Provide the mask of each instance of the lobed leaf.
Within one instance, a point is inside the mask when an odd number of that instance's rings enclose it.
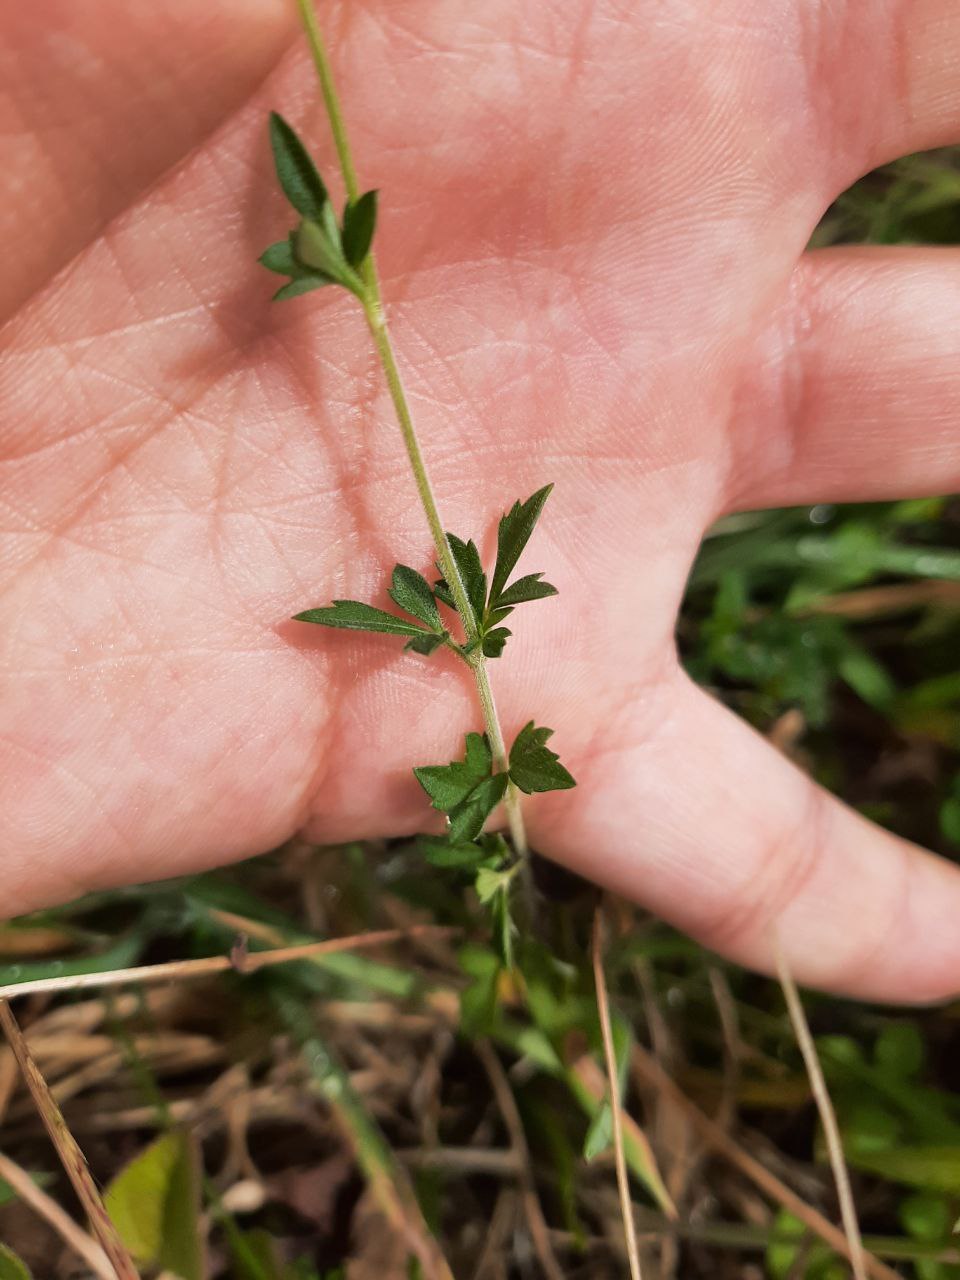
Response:
[[[572,788],[576,783],[570,773],[560,764],[558,755],[544,745],[554,732],[546,727],[537,728],[531,720],[517,735],[510,752],[510,777],[516,785],[527,794]]]
[[[373,190],[363,194],[354,202],[348,202],[344,210],[342,234],[342,248],[347,261],[354,269],[359,269],[368,255],[373,239],[377,218],[378,192]]]
[[[436,633],[443,633],[444,629],[437,608],[433,592],[424,577],[407,566],[398,564],[393,571],[391,587],[387,590],[390,596],[399,607],[419,620]]]
[[[484,633],[482,641],[482,651],[487,658],[497,658],[501,656],[507,640],[513,634],[508,628],[498,627]]]
[[[332,605],[307,610],[293,616],[295,620],[336,628],[410,636],[418,638],[424,635],[423,628],[407,620],[381,610],[362,602],[346,600],[335,600]]]
[[[516,502],[509,512],[501,517],[498,528],[498,548],[496,565],[491,585],[491,602],[497,604],[506,583],[530,537],[553,486],[549,484],[540,489],[524,502]]]
[[[317,221],[321,218],[324,205],[329,203],[326,188],[306,148],[290,124],[276,112],[271,112],[269,124],[270,138],[278,180],[291,205],[305,218]]]
[[[430,656],[436,649],[442,645],[449,636],[448,631],[441,634],[423,633],[417,637],[410,639],[404,647],[405,651],[409,650],[425,656]]]
[[[484,824],[489,816],[502,800],[508,784],[508,774],[499,772],[481,781],[468,796],[449,813],[449,836],[454,841],[473,841],[482,833]]]
[[[427,766],[414,769],[414,774],[430,798],[434,808],[447,813],[449,821],[448,837],[455,843],[470,841],[480,836],[486,819],[502,800],[508,784],[508,774],[492,774],[492,754],[487,736],[471,733],[466,736],[464,760],[441,766]]]
[[[505,606],[513,606],[520,603],[549,597],[558,594],[557,589],[549,583],[541,581],[543,573],[536,573],[519,578],[495,598],[497,608]]]
[[[486,604],[487,590],[487,581],[477,547],[473,541],[465,542],[454,534],[447,534],[448,540],[463,581],[469,602],[475,616],[476,626],[479,627],[482,621]]]

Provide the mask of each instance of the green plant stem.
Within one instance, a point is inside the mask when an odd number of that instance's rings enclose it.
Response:
[[[438,560],[456,606],[468,643],[477,641],[477,624],[459,568],[453,555],[438,508],[397,362],[386,319],[373,253],[369,253],[359,272],[364,284],[363,308],[393,403],[418,492],[434,542]],[[315,65],[348,198],[353,201],[359,197],[359,187],[343,116],[323,38],[311,0],[296,0]],[[509,760],[482,649],[477,645],[466,658],[475,678],[484,723],[498,771],[508,772]],[[518,856],[525,861],[528,847],[519,792],[512,782],[508,782],[504,803],[513,845]]]

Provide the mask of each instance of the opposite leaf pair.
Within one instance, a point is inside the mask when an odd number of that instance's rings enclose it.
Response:
[[[448,865],[478,863],[487,851],[471,843],[480,837],[485,821],[503,798],[510,781],[526,794],[566,789],[575,786],[574,777],[560,764],[558,756],[545,745],[553,731],[548,728],[537,728],[531,720],[518,734],[510,751],[508,772],[494,773],[491,748],[487,736],[474,733],[466,735],[465,758],[446,765],[415,768],[414,773],[436,810],[446,813],[449,823],[446,841],[428,843],[428,856],[443,849],[439,856]]]
[[[542,580],[542,573],[529,574],[506,584],[532,533],[552,486],[548,484],[522,503],[518,501],[499,521],[497,561],[489,587],[476,544],[448,534],[449,544],[465,587],[471,614],[464,622],[467,634],[463,645],[454,642],[438,611],[437,602],[453,610],[455,606],[447,584],[441,577],[432,589],[424,577],[406,565],[394,567],[389,595],[415,622],[357,601],[335,600],[332,606],[311,609],[295,615],[297,620],[343,629],[372,631],[409,637],[407,647],[425,655],[446,644],[466,660],[479,646],[486,657],[499,657],[512,632],[500,625],[518,604],[557,595],[556,588]]]

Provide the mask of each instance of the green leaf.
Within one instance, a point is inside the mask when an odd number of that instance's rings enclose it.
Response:
[[[325,274],[356,293],[362,292],[362,283],[345,260],[338,239],[332,238],[336,231],[335,225],[333,231],[311,220],[303,220],[296,234],[295,253],[301,263],[312,270]]]
[[[549,597],[558,594],[557,590],[552,584],[542,581],[543,576],[542,572],[525,576],[518,579],[495,598],[497,606],[513,606],[520,603]]]
[[[467,798],[472,790],[483,780],[491,776],[492,764],[492,755],[487,737],[476,733],[466,735],[464,760],[441,766],[427,766],[414,769],[414,774],[430,798],[435,809],[448,812]]]
[[[279,289],[273,296],[272,301],[278,301],[287,300],[336,282],[330,277],[320,272],[302,272],[298,277]]]
[[[426,580],[418,573],[409,567],[399,564],[393,569],[392,584],[387,592],[398,606],[425,624],[432,631],[442,636],[444,630],[432,591]]]
[[[349,264],[355,269],[359,269],[369,253],[376,225],[378,193],[374,190],[363,193],[356,202],[348,202],[344,211],[342,237],[343,252]]]
[[[32,1280],[31,1272],[19,1257],[9,1248],[0,1242],[0,1280]]]
[[[448,637],[449,633],[443,632],[442,634],[424,633],[419,636],[408,641],[403,649],[412,651],[427,656],[431,655],[437,648],[441,646]]]
[[[303,217],[319,221],[328,198],[325,186],[310,156],[300,138],[286,120],[276,112],[271,112],[269,125],[270,137],[278,180],[289,202]]]
[[[553,487],[551,483],[539,490],[523,503],[516,502],[509,512],[501,517],[498,529],[498,548],[496,565],[491,586],[491,602],[497,603],[506,583],[531,535],[545,503]]]
[[[183,1131],[173,1130],[156,1139],[117,1174],[104,1194],[105,1206],[124,1244],[139,1264],[168,1271],[185,1280],[203,1280],[204,1270],[203,1242],[200,1226],[200,1175],[195,1140]]]
[[[604,1101],[594,1114],[590,1122],[584,1142],[583,1149],[583,1155],[586,1161],[590,1162],[607,1149],[611,1142],[612,1136],[612,1111],[608,1101]]]
[[[516,872],[516,867],[503,869],[481,868],[478,872],[475,883],[475,889],[480,903],[485,905],[490,903],[497,894],[504,892],[508,892]]]
[[[336,628],[418,637],[424,634],[422,627],[407,620],[381,610],[362,602],[346,600],[335,600],[332,605],[308,610],[293,616],[295,620]]]
[[[546,791],[568,789],[576,785],[574,778],[559,762],[559,756],[544,745],[554,732],[549,728],[535,728],[534,722],[530,721],[520,732],[514,742],[510,752],[510,776],[516,785],[527,794]]]
[[[427,861],[438,867],[454,868],[458,867],[473,868],[484,861],[487,856],[481,846],[471,841],[454,841],[444,837],[420,837],[419,845]]]
[[[475,840],[481,833],[486,819],[502,800],[508,783],[508,774],[500,773],[483,780],[462,803],[455,807],[448,815],[450,820],[449,834],[452,840]]]
[[[903,1146],[881,1151],[862,1151],[855,1148],[845,1149],[848,1161],[855,1168],[877,1175],[890,1181],[918,1188],[955,1194],[960,1184],[960,1146],[941,1145],[907,1147]]]
[[[507,628],[499,627],[486,632],[482,640],[482,650],[485,656],[491,658],[497,658],[501,656],[507,640],[513,633]]]
[[[280,275],[295,276],[299,273],[300,268],[293,251],[289,238],[270,245],[260,256],[258,260],[265,268]]]
[[[473,732],[466,737],[465,759],[445,766],[428,766],[414,769],[414,774],[431,799],[434,808],[446,812],[449,818],[449,836],[455,842],[471,841],[480,835],[484,822],[503,797],[508,781],[507,774],[491,775],[492,756],[487,738]]]
[[[487,583],[477,547],[472,540],[467,542],[452,534],[447,534],[448,540],[463,581],[468,599],[475,616],[476,623],[478,627],[483,617],[486,603]]]

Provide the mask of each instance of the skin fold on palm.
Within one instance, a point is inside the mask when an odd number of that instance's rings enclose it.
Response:
[[[371,0],[322,6],[363,185],[382,191],[377,250],[395,339],[445,522],[490,554],[499,512],[548,481],[556,482],[533,555],[561,596],[529,607],[493,677],[508,736],[532,716],[549,725],[579,787],[530,801],[528,821],[536,848],[642,903],[743,963],[769,968],[775,928],[798,978],[861,995],[924,1001],[960,990],[960,873],[847,812],[683,676],[672,637],[685,577],[704,529],[721,513],[752,506],[946,492],[960,483],[960,263],[952,252],[843,250],[805,256],[807,238],[829,201],[862,172],[901,153],[960,139],[960,16],[948,0],[819,5],[783,0],[596,0],[583,4]],[[299,127],[332,180],[335,160],[305,51],[282,3],[209,4],[202,24],[184,0],[153,16],[102,0],[37,31],[10,6],[0,18],[0,45],[32,70],[0,91],[13,196],[3,217],[13,272],[0,339],[0,682],[0,854],[8,915],[102,886],[169,876],[263,851],[298,831],[324,841],[417,831],[428,819],[411,764],[451,759],[478,720],[471,683],[451,655],[402,655],[391,638],[330,633],[288,621],[293,612],[343,596],[385,605],[386,576],[396,559],[427,572],[432,548],[358,306],[332,289],[275,307],[256,255],[286,229],[287,213],[271,176],[265,114],[278,107]]]

